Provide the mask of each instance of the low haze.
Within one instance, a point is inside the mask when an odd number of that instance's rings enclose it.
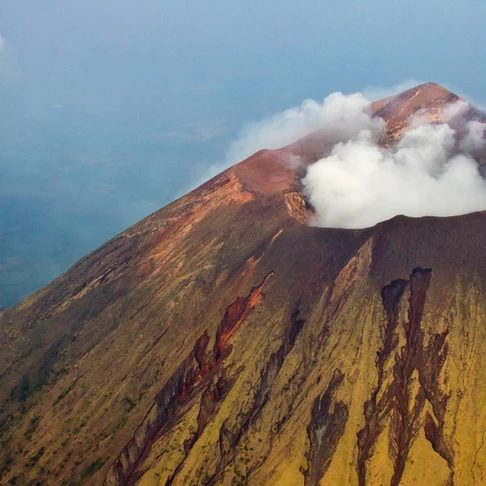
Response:
[[[335,90],[350,94],[361,90],[371,100],[390,94],[390,88],[410,80],[435,81],[481,105],[483,101],[486,66],[484,50],[486,5],[482,0],[449,4],[437,1],[371,2],[265,2],[232,3],[220,1],[175,3],[147,1],[4,1],[0,12],[0,307],[11,305],[56,277],[82,256],[133,223],[167,203],[216,169],[245,152],[238,144],[252,131],[252,120],[267,119],[308,99],[322,100]],[[472,126],[470,142],[476,140]]]

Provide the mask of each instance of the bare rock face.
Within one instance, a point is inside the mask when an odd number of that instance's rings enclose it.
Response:
[[[2,484],[184,485],[413,485],[486,485],[486,369],[482,360],[486,350],[486,251],[486,212],[448,218],[408,218],[399,216],[368,229],[348,230],[309,227],[306,223],[308,209],[299,191],[298,174],[286,161],[290,153],[314,161],[326,143],[325,135],[317,132],[291,146],[258,153],[132,227],[74,265],[68,272],[14,308],[0,311],[0,471]],[[441,120],[446,105],[458,97],[431,82],[374,104],[372,109],[386,121],[389,140],[396,140],[406,127],[410,114],[427,112],[431,122]],[[471,108],[465,116],[481,122],[483,115]]]

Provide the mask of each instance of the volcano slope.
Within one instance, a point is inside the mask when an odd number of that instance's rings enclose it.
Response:
[[[281,162],[290,151],[310,160],[321,151],[322,135],[317,133],[280,151],[261,151],[137,224],[74,265],[68,272],[12,309],[0,311],[1,484],[93,485],[417,485],[486,484],[486,368],[483,361],[486,354],[486,212],[447,218],[395,218],[364,230],[319,229],[306,224],[308,209],[298,190],[296,171]],[[434,121],[455,96],[437,85],[426,84],[372,105],[378,115],[386,119],[389,138],[398,138],[410,114],[424,109]],[[468,117],[481,120],[481,114],[471,109]]]

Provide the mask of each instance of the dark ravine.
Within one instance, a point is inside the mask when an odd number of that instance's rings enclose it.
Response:
[[[433,270],[416,267],[408,280],[396,280],[382,289],[382,299],[387,319],[383,348],[378,352],[377,359],[378,383],[370,400],[366,402],[364,412],[367,422],[358,434],[359,453],[357,465],[360,485],[367,485],[368,462],[373,455],[376,443],[389,419],[389,449],[394,468],[390,486],[398,486],[402,478],[408,455],[420,429],[424,428],[426,437],[431,443],[435,451],[447,461],[451,470],[449,481],[453,485],[453,458],[443,436],[444,416],[448,397],[439,391],[438,379],[447,354],[446,331],[430,336],[428,346],[424,345],[425,335],[421,325],[427,293]],[[394,359],[392,382],[383,391],[384,381],[384,364],[389,359]],[[399,341],[397,326],[403,325],[405,343],[393,356]],[[408,321],[399,323],[400,307],[408,304]],[[425,419],[421,419],[426,400],[433,406],[434,418],[426,411]],[[414,389],[413,373],[418,372],[419,384],[418,390]],[[407,304],[401,301],[407,289],[410,295]],[[376,399],[380,392],[381,400]]]
[[[336,369],[326,390],[322,396],[316,398],[312,410],[311,421],[307,428],[310,444],[310,449],[307,455],[309,463],[309,469],[304,471],[305,483],[306,486],[319,486],[321,480],[324,476],[330,464],[345,428],[348,417],[348,408],[344,402],[334,400],[335,393],[345,377],[340,370]]]
[[[221,428],[219,441],[220,451],[220,460],[214,474],[207,479],[207,485],[218,484],[221,475],[227,465],[235,459],[237,452],[237,448],[244,436],[255,422],[262,412],[268,400],[272,385],[279,373],[286,358],[293,348],[297,338],[305,323],[305,319],[299,319],[300,310],[297,307],[292,314],[290,320],[289,325],[285,330],[282,343],[277,352],[271,354],[269,359],[265,367],[260,374],[260,380],[255,389],[255,399],[247,411],[241,425],[236,429],[230,428],[228,423],[224,422]],[[256,467],[249,466],[246,471],[247,478],[249,478]]]
[[[385,398],[385,394],[379,401],[377,397],[383,386],[385,362],[396,348],[398,344],[398,337],[395,332],[399,322],[400,301],[409,283],[407,280],[395,280],[381,290],[381,296],[386,315],[386,325],[382,347],[378,352],[376,364],[378,377],[377,385],[370,399],[366,402],[364,407],[365,425],[358,433],[358,454],[357,465],[359,482],[360,486],[366,486],[366,477],[367,463],[373,453],[378,437],[383,431],[385,427],[385,421],[391,409],[391,404]]]
[[[145,454],[160,435],[168,432],[171,425],[170,421],[181,405],[187,400],[196,386],[200,389],[203,385],[202,380],[208,381],[219,369],[223,359],[232,351],[227,343],[262,298],[263,289],[267,281],[273,276],[275,272],[270,272],[264,279],[260,285],[253,287],[247,297],[239,297],[227,307],[225,314],[217,329],[212,357],[206,356],[210,339],[206,331],[198,338],[191,354],[185,359],[176,372],[154,399],[154,403],[136,432],[134,437],[125,447],[120,456],[111,467],[105,479],[105,485],[133,485],[142,472],[136,472],[137,468]],[[207,420],[204,416],[208,410],[200,412],[201,420],[197,420],[201,424]],[[186,454],[197,439],[197,435],[190,444],[186,444]],[[215,392],[214,388],[203,403],[207,403],[209,398]],[[212,388],[210,383],[206,392]],[[219,390],[218,397],[223,392]],[[171,479],[168,484],[172,483]]]

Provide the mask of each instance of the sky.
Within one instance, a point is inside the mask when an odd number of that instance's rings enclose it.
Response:
[[[77,260],[119,232],[184,193],[206,174],[208,167],[224,163],[230,146],[245,126],[310,98],[320,101],[334,91],[350,93],[366,90],[375,93],[410,80],[436,82],[484,106],[486,71],[485,31],[486,3],[482,0],[457,2],[428,0],[323,1],[249,0],[242,2],[219,0],[168,2],[164,0],[42,0],[1,0],[0,13],[0,307],[10,306],[52,280]]]

